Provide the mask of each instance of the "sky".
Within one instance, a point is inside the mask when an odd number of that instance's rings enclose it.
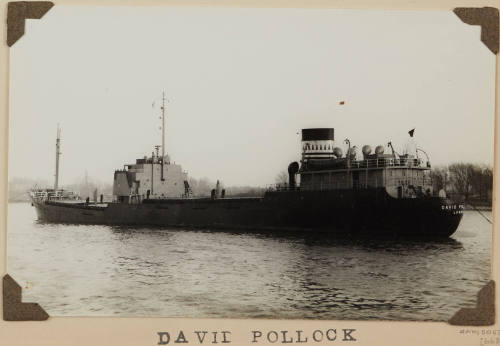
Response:
[[[300,129],[311,127],[334,127],[337,145],[348,137],[353,145],[386,145],[390,140],[400,152],[408,139],[408,130],[414,128],[417,145],[428,153],[434,166],[458,161],[493,165],[495,55],[480,41],[480,27],[463,24],[451,11],[374,11],[364,10],[161,7],[97,7],[55,6],[40,20],[26,20],[26,34],[10,49],[10,88],[9,179],[20,177],[52,181],[55,171],[55,142],[57,123],[62,127],[60,185],[69,184],[85,175],[103,182],[112,182],[114,170],[152,153],[154,145],[161,144],[160,102],[163,90],[167,95],[166,152],[193,177],[220,180],[227,186],[243,185],[260,186],[274,183],[276,177],[291,161],[300,160]]]

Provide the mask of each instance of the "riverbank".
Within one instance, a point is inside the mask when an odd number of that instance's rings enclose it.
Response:
[[[465,203],[464,206],[464,210],[473,210],[488,211],[492,211],[492,205],[473,205]]]

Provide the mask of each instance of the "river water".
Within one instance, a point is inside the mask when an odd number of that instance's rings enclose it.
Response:
[[[452,238],[438,241],[359,239],[341,238],[337,236],[284,234],[279,235],[101,226],[46,224],[37,222],[34,208],[24,203],[11,203],[9,207],[8,236],[8,272],[23,288],[23,301],[37,302],[52,316],[148,316],[183,317],[353,319],[412,320],[447,321],[459,308],[475,306],[477,292],[489,280],[492,226],[476,211],[466,211],[460,226]],[[491,219],[491,211],[484,214]]]

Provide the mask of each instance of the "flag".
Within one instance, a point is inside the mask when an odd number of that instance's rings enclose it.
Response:
[[[413,129],[408,132],[411,138],[412,137],[413,137],[415,129],[416,128]]]

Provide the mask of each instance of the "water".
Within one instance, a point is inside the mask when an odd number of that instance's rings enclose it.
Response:
[[[475,306],[477,292],[490,279],[491,225],[475,211],[466,211],[459,229],[451,239],[435,241],[401,240],[355,240],[336,236],[276,235],[99,226],[45,224],[37,222],[34,208],[27,204],[9,204],[8,253],[8,272],[23,288],[23,300],[37,302],[52,316],[154,316],[187,317],[353,319],[425,320],[446,321],[460,308]],[[491,219],[491,212],[485,214]]]

